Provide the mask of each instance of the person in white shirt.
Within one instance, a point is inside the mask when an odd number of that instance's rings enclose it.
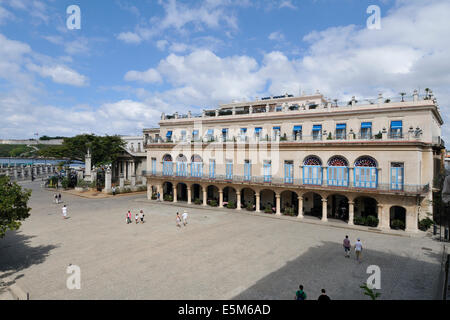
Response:
[[[361,253],[363,248],[362,244],[360,240],[360,238],[358,238],[356,243],[355,244],[355,252],[357,261],[361,262],[360,257],[361,259]]]
[[[183,223],[185,227],[187,224],[187,222],[188,214],[186,210],[185,209],[182,215]]]
[[[67,215],[67,208],[65,204],[62,208],[62,211],[63,219],[66,219]]]

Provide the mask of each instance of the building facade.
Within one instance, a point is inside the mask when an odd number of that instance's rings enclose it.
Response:
[[[367,222],[378,229],[400,228],[410,232],[418,231],[418,220],[432,214],[432,189],[434,177],[438,174],[444,145],[441,136],[442,120],[436,100],[431,93],[421,97],[415,90],[411,99],[395,101],[380,96],[366,105],[353,99],[342,105],[332,102],[319,93],[295,97],[291,95],[264,98],[249,102],[240,102],[222,105],[217,109],[203,111],[202,115],[162,115],[158,128],[144,129],[144,145],[147,155],[147,182],[149,199],[157,192],[167,201],[184,201],[201,205],[214,205],[278,215],[296,215],[300,220],[307,214],[323,220],[340,219],[350,224]]]
[[[146,183],[146,178],[144,174],[147,160],[146,157],[146,152],[144,148],[144,140],[143,136],[121,136],[122,139],[126,144],[122,153],[113,164],[111,170],[113,182],[118,182],[121,177],[124,179],[125,183],[134,184]]]

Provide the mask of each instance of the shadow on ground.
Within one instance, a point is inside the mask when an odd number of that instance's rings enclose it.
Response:
[[[3,285],[8,285],[13,283],[24,275],[19,272],[33,265],[43,263],[48,256],[51,250],[55,249],[58,246],[52,245],[43,245],[35,247],[30,246],[30,242],[33,236],[24,235],[16,231],[9,231],[3,239],[0,239],[0,282],[3,282]]]
[[[317,299],[322,288],[326,289],[329,296],[334,300],[345,300],[349,299],[368,300],[360,286],[365,283],[370,274],[366,273],[368,265],[376,265],[380,267],[381,273],[381,299],[436,299],[439,288],[439,279],[441,252],[433,252],[429,251],[417,252],[422,260],[395,254],[395,247],[385,252],[364,249],[361,263],[357,262],[353,250],[350,258],[345,258],[341,244],[324,241],[322,245],[310,248],[306,253],[289,262],[281,268],[269,274],[250,287],[233,298],[237,300],[249,299],[264,300],[270,299],[283,300],[293,300],[299,284],[303,284],[305,291],[311,301]]]

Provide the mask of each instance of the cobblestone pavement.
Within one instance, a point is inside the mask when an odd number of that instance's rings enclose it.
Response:
[[[40,188],[38,182],[22,184],[34,190],[31,201],[32,213],[18,232],[9,232],[5,238],[0,240],[0,282],[14,282],[34,299],[293,299],[295,290],[301,282],[311,300],[317,298],[321,288],[325,288],[332,299],[367,299],[359,287],[367,278],[366,270],[369,265],[378,265],[381,270],[381,299],[436,299],[438,294],[441,251],[441,244],[426,236],[412,237],[379,234],[371,232],[248,215],[225,209],[189,208],[189,225],[177,229],[175,221],[176,210],[182,212],[183,207],[161,203],[144,201],[145,194],[99,199],[88,199],[63,193],[63,201],[68,207],[69,219],[62,219],[61,205],[52,203],[53,193]],[[346,233],[353,242],[359,236],[364,244],[363,263],[355,262],[354,255],[349,259],[344,257],[341,243]],[[69,264],[81,267],[81,290],[69,290],[66,286],[67,274],[66,269]],[[129,208],[134,213],[142,208],[146,214],[144,224],[126,224],[126,212]]]

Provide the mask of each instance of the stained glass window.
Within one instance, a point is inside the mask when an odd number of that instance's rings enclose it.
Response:
[[[348,163],[346,159],[340,156],[333,156],[328,162],[328,166],[343,166],[347,167],[348,165]]]
[[[359,157],[355,162],[355,166],[358,167],[377,167],[376,161],[373,158],[369,157]]]
[[[320,166],[321,164],[321,162],[319,158],[315,156],[308,156],[304,161],[304,165],[315,166]]]

